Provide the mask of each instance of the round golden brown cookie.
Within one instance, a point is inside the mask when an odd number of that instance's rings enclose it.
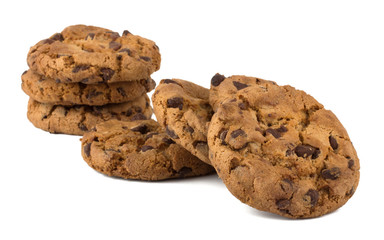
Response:
[[[154,112],[159,123],[165,128],[168,135],[177,143],[185,148],[204,162],[209,164],[207,139],[206,135],[208,130],[208,125],[213,113],[211,106],[209,104],[209,90],[187,81],[178,79],[166,79],[162,80],[152,96]]]
[[[34,126],[43,130],[53,133],[61,133],[75,135],[82,135],[87,131],[94,127],[98,123],[112,119],[116,119],[128,121],[150,119],[152,114],[152,109],[149,105],[150,101],[147,95],[145,95],[133,101],[119,104],[110,104],[102,106],[93,106],[83,105],[65,106],[40,103],[30,98],[28,105],[27,117],[32,122]]]
[[[144,79],[148,79],[152,73],[159,69],[161,59],[158,46],[152,41],[133,34],[125,30],[121,37],[119,33],[106,29],[92,26],[78,25],[74,25],[66,28],[61,32],[39,42],[30,49],[27,58],[27,62],[30,68],[41,75],[51,78],[61,82],[81,82],[86,84],[103,82],[108,83]]]
[[[168,137],[158,123],[153,120],[147,120],[128,122],[114,120],[110,120],[99,124],[91,131],[84,134],[82,140],[82,155],[84,159],[93,169],[107,175],[127,179],[152,180],[162,180],[172,178],[190,177],[209,174],[214,172],[214,169],[201,161]]]
[[[290,218],[307,218],[320,216],[335,210],[347,202],[356,190],[359,180],[359,159],[346,131],[335,115],[331,111],[327,110],[311,96],[290,86],[278,86],[276,83],[243,76],[233,76],[222,80],[218,85],[214,80],[211,85],[211,95],[218,96],[217,112],[212,117],[208,133],[208,142],[210,150],[210,160],[231,193],[243,202],[257,209],[274,213]]]
[[[30,70],[23,72],[22,79],[22,88],[25,93],[35,100],[42,103],[56,104],[69,106],[72,105],[89,105],[94,106],[103,105],[111,103],[121,103],[133,100],[154,89],[156,83],[151,79],[125,82],[92,84],[74,83],[58,83],[54,80],[40,75]]]

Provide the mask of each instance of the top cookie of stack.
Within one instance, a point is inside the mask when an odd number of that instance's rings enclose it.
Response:
[[[30,49],[27,58],[27,62],[30,69],[22,74],[22,89],[31,98],[29,106],[40,106],[36,108],[28,107],[28,117],[35,126],[51,132],[58,132],[81,135],[81,131],[71,132],[61,129],[48,129],[52,124],[47,119],[46,114],[40,114],[42,109],[49,109],[56,110],[58,106],[66,106],[66,110],[74,107],[85,107],[87,113],[97,116],[100,109],[111,113],[107,115],[120,119],[122,113],[141,113],[142,118],[150,118],[152,111],[149,106],[149,98],[145,95],[155,87],[155,82],[150,78],[151,74],[160,68],[161,57],[157,45],[152,41],[133,34],[126,30],[121,34],[104,28],[82,25],[74,25],[66,28],[60,33],[56,33],[49,38],[40,41]],[[142,109],[138,112],[133,109],[125,109],[127,105],[132,108],[139,105],[137,101],[143,102],[143,98],[147,104],[147,109]],[[123,104],[117,114],[110,109],[117,107],[110,105]],[[67,119],[64,113],[60,118],[60,122],[74,122]],[[91,107],[98,106],[97,111]],[[44,115],[40,120],[40,116]]]

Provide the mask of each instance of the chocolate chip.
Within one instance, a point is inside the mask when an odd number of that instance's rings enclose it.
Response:
[[[130,131],[139,132],[142,134],[145,134],[150,131],[147,125],[140,125],[138,126],[130,129],[132,130]]]
[[[336,167],[334,167],[330,169],[325,169],[321,171],[321,176],[325,179],[335,180],[339,177],[341,173],[340,168]]]
[[[94,39],[95,35],[95,33],[89,33],[85,38],[86,41],[89,37],[92,41]]]
[[[312,155],[316,150],[317,149],[309,145],[298,145],[294,150],[297,156],[299,157],[303,157],[305,158],[309,156],[313,156]]]
[[[153,137],[154,136],[160,134],[156,132],[152,132],[152,133],[147,134],[145,138],[145,140],[149,140],[148,139]]]
[[[169,79],[165,79],[161,82],[165,84],[170,84],[171,83],[179,85],[176,81]]]
[[[185,127],[185,131],[186,131],[192,134],[193,132],[194,134],[194,129],[190,126],[189,125]]]
[[[91,143],[87,143],[83,148],[83,150],[86,156],[89,157],[90,157],[91,145]]]
[[[43,44],[51,44],[56,41],[53,40],[51,39],[45,39],[43,42]]]
[[[245,88],[249,86],[248,85],[240,82],[234,81],[233,80],[233,85],[238,89],[236,90],[240,90]]]
[[[167,108],[179,108],[179,110],[182,110],[183,106],[183,98],[179,97],[173,97],[175,98],[167,99]]]
[[[131,55],[131,50],[127,48],[124,48],[118,51],[121,53],[126,52],[130,57]]]
[[[222,130],[219,134],[219,138],[220,138],[222,142],[220,142],[224,145],[228,145],[227,144],[225,141],[228,131],[227,128],[226,130]]]
[[[112,40],[109,44],[109,48],[114,50],[115,51],[119,50],[120,49],[122,45],[120,43],[113,41]]]
[[[226,77],[218,73],[217,73],[212,77],[211,81],[211,85],[215,86],[215,87],[220,85],[220,84],[225,78]]]
[[[127,95],[125,91],[122,87],[120,87],[116,88],[116,89],[120,95],[122,95],[124,97],[128,96]]]
[[[172,139],[165,137],[161,139],[163,140],[162,141],[165,143],[170,145],[175,143]]]
[[[266,133],[268,133],[272,135],[272,136],[276,138],[280,138],[281,137],[281,133],[275,129],[269,128],[266,130]]]
[[[246,135],[244,131],[240,129],[236,129],[238,130],[234,130],[231,134],[232,139],[233,138],[237,138],[237,137],[242,135]]]
[[[290,149],[289,148],[286,152],[285,156],[288,156],[286,157],[293,155],[294,154],[294,150]]]
[[[281,183],[280,184],[281,189],[286,193],[291,193],[293,190],[293,182],[289,179],[283,179]]]
[[[200,146],[201,147],[202,146],[206,147],[204,146],[207,146],[207,142],[205,141],[194,141],[192,145],[193,145],[194,148],[196,148]]]
[[[171,130],[167,125],[165,130],[167,134],[167,135],[174,139],[179,139],[179,136],[172,130]]]
[[[276,130],[280,133],[286,132],[289,130],[283,125],[282,125],[277,129]]]
[[[139,56],[139,58],[147,62],[151,60],[151,58],[146,56]]]
[[[127,36],[128,34],[132,34],[127,30],[124,30],[122,34],[123,36]]]
[[[92,89],[86,96],[87,99],[90,100],[95,97],[99,95],[103,94],[103,92],[98,92],[94,89]]]
[[[140,113],[138,113],[134,115],[131,119],[131,121],[143,120],[147,120],[147,118],[144,114]]]
[[[131,116],[133,112],[132,109],[128,109],[125,114],[125,115],[129,117],[130,116]]]
[[[354,165],[354,160],[352,159],[351,158],[348,162],[348,168],[352,169],[352,168]]]
[[[313,189],[309,189],[307,193],[304,195],[307,196],[310,198],[310,203],[312,207],[316,205],[318,201],[319,197],[319,195],[318,191],[317,191]]]
[[[317,147],[314,152],[315,153],[313,153],[311,158],[314,159],[318,158],[321,152],[319,148],[318,150]]]
[[[144,152],[148,151],[149,150],[154,149],[154,147],[147,145],[145,145],[141,147],[141,151]]]
[[[110,35],[109,36],[113,41],[120,37],[120,34],[118,32],[114,32],[110,31],[112,32],[105,32]]]
[[[90,68],[90,66],[88,65],[77,65],[79,66],[75,66],[72,70],[72,73],[77,73],[77,72],[86,70]]]
[[[79,129],[83,131],[88,131],[88,129],[83,123],[79,123],[78,126]]]
[[[242,102],[240,102],[239,104],[238,102],[238,107],[242,110],[246,110],[247,108],[246,104]]]
[[[277,208],[281,210],[281,209],[285,209],[289,207],[290,203],[291,203],[290,200],[286,199],[279,199],[281,200],[277,200],[276,203]]]
[[[61,33],[57,33],[55,34],[49,38],[55,41],[60,41],[60,42],[64,41],[64,39]]]
[[[80,81],[83,83],[87,83],[89,80],[89,78],[85,78]]]
[[[329,141],[331,146],[333,150],[336,150],[338,148],[338,144],[336,140],[333,136],[329,136]]]
[[[106,82],[111,79],[115,72],[115,71],[109,68],[103,68],[101,69],[102,77],[103,81]]]
[[[188,167],[183,167],[178,171],[178,175],[179,174],[183,177],[188,174],[192,172],[192,169]]]

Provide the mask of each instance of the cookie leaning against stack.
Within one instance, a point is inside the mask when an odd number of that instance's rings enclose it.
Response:
[[[150,91],[155,87],[155,83],[149,76],[159,69],[161,59],[158,46],[152,41],[133,34],[126,30],[122,34],[106,29],[92,26],[74,25],[66,28],[61,32],[39,42],[29,50],[27,61],[30,68],[22,74],[22,90],[31,97],[28,106],[28,119],[37,127],[52,133],[60,133],[80,135],[89,130],[96,124],[110,119],[133,120],[151,119],[152,109],[146,93]]]

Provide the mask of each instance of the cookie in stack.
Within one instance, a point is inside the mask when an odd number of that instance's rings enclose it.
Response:
[[[49,38],[41,41],[31,48],[28,54],[27,62],[30,69],[24,72],[22,76],[22,89],[30,98],[28,105],[28,119],[37,127],[52,133],[60,133],[80,135],[94,127],[97,123],[112,119],[132,121],[150,119],[152,114],[152,110],[149,99],[146,93],[150,91],[155,87],[155,82],[150,78],[151,74],[159,69],[161,59],[158,46],[152,41],[133,34],[126,30],[122,34],[106,29],[92,26],[80,25],[66,27],[61,33],[56,33]]]

